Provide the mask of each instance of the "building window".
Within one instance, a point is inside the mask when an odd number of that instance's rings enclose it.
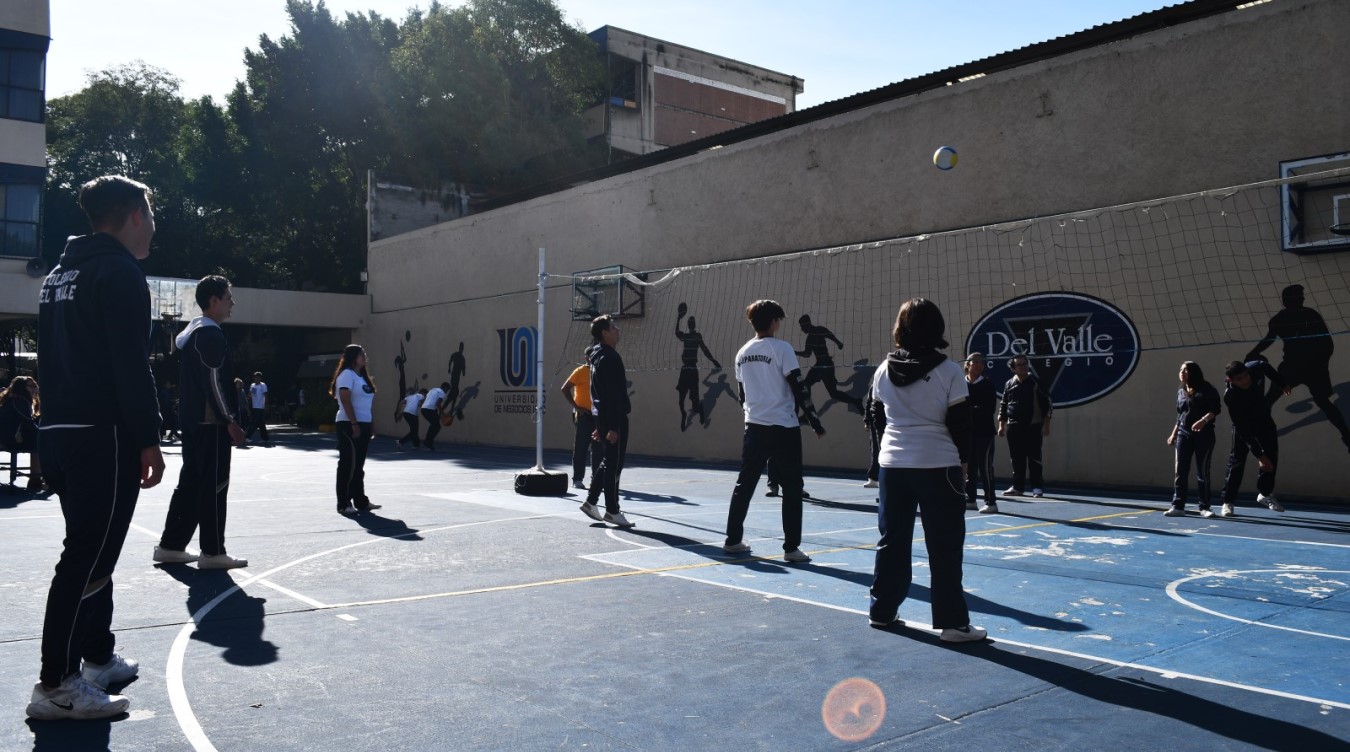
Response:
[[[612,105],[635,109],[639,109],[639,86],[641,66],[639,62],[611,55],[609,59],[610,87],[610,101]]]
[[[0,49],[0,117],[37,122],[44,122],[44,81],[45,53],[31,50]]]
[[[35,184],[0,184],[0,208],[4,209],[0,224],[0,256],[28,258],[39,256],[39,246],[42,186]]]

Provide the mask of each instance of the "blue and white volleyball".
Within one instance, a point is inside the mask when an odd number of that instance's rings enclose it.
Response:
[[[933,162],[935,166],[944,171],[949,170],[955,167],[958,160],[956,149],[945,145],[938,148],[933,155]]]

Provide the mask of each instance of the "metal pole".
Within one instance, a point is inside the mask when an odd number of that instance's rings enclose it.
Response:
[[[543,376],[545,316],[545,284],[546,280],[545,261],[545,248],[539,247],[538,303],[538,317],[535,372],[536,388],[536,405],[535,412],[536,434],[536,470],[543,472],[544,393]]]

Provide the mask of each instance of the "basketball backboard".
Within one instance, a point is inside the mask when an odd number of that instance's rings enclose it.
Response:
[[[1350,153],[1341,153],[1284,162],[1280,164],[1281,178],[1294,178],[1281,186],[1282,226],[1282,250],[1302,254],[1318,253],[1350,249],[1350,236],[1343,234],[1345,226],[1350,225]],[[1307,178],[1321,173],[1325,177]]]
[[[640,279],[646,276],[619,265],[597,269],[575,272],[573,276],[573,301],[571,309],[573,321],[590,320],[605,313],[617,318],[639,318],[645,315],[645,296],[641,286],[631,281],[629,277]]]

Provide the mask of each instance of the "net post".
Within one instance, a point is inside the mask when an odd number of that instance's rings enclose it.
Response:
[[[535,376],[536,384],[536,402],[534,419],[536,426],[536,471],[543,471],[544,396],[543,391],[543,369],[545,338],[545,285],[547,276],[546,271],[546,249],[540,246],[538,256],[539,262],[537,302],[538,308],[538,335],[536,351]]]

